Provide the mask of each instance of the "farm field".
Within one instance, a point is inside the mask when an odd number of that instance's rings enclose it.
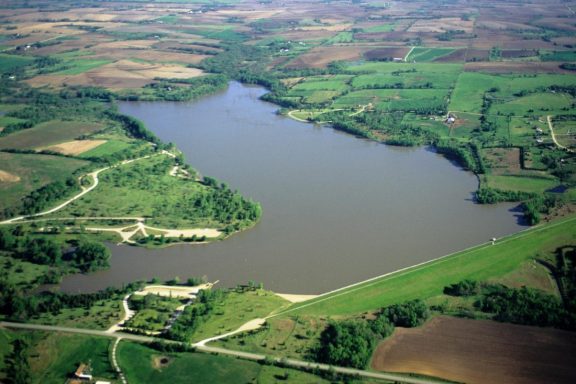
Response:
[[[540,383],[544,381],[559,383],[572,383],[576,377],[574,371],[569,368],[574,362],[576,339],[575,333],[558,330],[514,325],[485,320],[471,320],[440,316],[428,321],[424,326],[412,329],[397,329],[389,339],[380,343],[373,355],[371,365],[373,369],[391,372],[410,372],[439,377],[458,382],[475,383],[497,382],[516,383]],[[493,361],[497,355],[498,363]]]

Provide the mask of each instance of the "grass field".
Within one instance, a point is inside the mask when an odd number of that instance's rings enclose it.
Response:
[[[2,195],[0,202],[0,210],[17,204],[21,197],[26,195],[32,191],[45,185],[58,180],[63,180],[71,176],[74,171],[90,163],[86,161],[49,155],[21,154],[16,154],[0,152],[0,166],[1,170],[9,173],[19,179],[13,182],[0,182],[0,192]]]
[[[293,316],[306,314],[328,316],[349,315],[376,310],[384,306],[416,298],[426,299],[441,294],[444,286],[466,279],[483,280],[505,275],[517,268],[524,262],[542,254],[552,252],[559,246],[573,243],[576,239],[576,216],[566,220],[552,224],[537,227],[499,240],[495,245],[485,244],[443,258],[424,265],[415,267],[329,294],[305,303],[296,304],[281,314]]]
[[[194,341],[198,341],[210,337],[232,331],[249,321],[256,318],[262,318],[268,315],[273,311],[289,303],[273,293],[262,290],[257,290],[241,293],[231,292],[226,296],[225,300],[216,307],[210,319],[200,325],[194,335]]]
[[[9,73],[15,69],[25,66],[29,64],[33,61],[33,57],[6,54],[0,53],[0,73]]]
[[[504,190],[511,190],[518,191],[542,193],[557,186],[560,182],[556,179],[548,178],[524,177],[520,176],[486,175],[484,179],[488,187]]]
[[[69,376],[75,372],[80,363],[86,363],[90,362],[93,370],[93,377],[111,380],[116,379],[116,374],[113,370],[109,357],[109,351],[111,339],[106,338],[54,333],[50,333],[42,340],[36,344],[31,355],[30,364],[33,376],[32,383],[40,383],[44,384],[53,383],[64,383]]]
[[[88,135],[103,129],[103,125],[99,123],[82,121],[65,121],[55,120],[36,125],[35,127],[18,131],[7,136],[0,138],[0,149],[32,149],[40,147],[44,147],[65,142],[70,141],[84,135]]]
[[[121,342],[117,351],[119,365],[121,365],[129,383],[154,383],[158,384],[167,383],[173,384],[186,383],[256,383],[263,384],[283,382],[290,383],[329,383],[321,378],[310,374],[290,369],[268,366],[264,366],[254,362],[220,356],[196,353],[185,353],[171,354],[161,353],[142,345],[125,342]]]
[[[126,141],[118,140],[108,140],[107,142],[95,148],[85,152],[79,156],[83,158],[96,157],[101,157],[109,155],[134,147],[137,143],[131,143]]]

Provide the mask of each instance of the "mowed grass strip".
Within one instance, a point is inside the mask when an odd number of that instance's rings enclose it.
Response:
[[[95,122],[75,121],[65,121],[55,120],[42,123],[32,128],[21,130],[4,137],[0,138],[0,149],[33,149],[41,146],[44,147],[73,140],[81,136],[93,133],[103,129],[103,125]]]
[[[307,302],[297,304],[275,316],[290,315],[316,315],[331,316],[356,314],[375,310],[388,305],[418,298],[425,299],[442,294],[444,287],[464,279],[483,280],[504,275],[512,271],[525,261],[533,258],[540,254],[553,251],[559,246],[572,243],[576,240],[576,215],[561,222],[538,227],[498,240],[495,245],[488,243],[420,265],[337,291]]]

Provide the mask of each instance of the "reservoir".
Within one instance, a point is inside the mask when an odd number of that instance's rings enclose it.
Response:
[[[232,83],[226,91],[189,103],[157,102],[125,102],[120,104],[121,112],[142,120],[162,141],[175,143],[183,152],[187,161],[202,174],[217,178],[263,205],[263,218],[255,227],[222,241],[204,245],[179,245],[162,249],[150,250],[124,245],[112,246],[111,269],[86,275],[67,276],[60,285],[65,292],[90,291],[142,279],[206,276],[211,281],[220,280],[220,286],[232,286],[253,280],[276,292],[317,294],[372,277],[439,257],[523,229],[511,204],[484,206],[473,203],[473,192],[477,187],[477,178],[428,148],[398,148],[364,140],[332,129],[299,122],[276,114],[278,107],[259,100],[265,89]]]

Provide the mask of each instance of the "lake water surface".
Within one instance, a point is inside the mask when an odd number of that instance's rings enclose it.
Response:
[[[148,250],[124,245],[112,247],[111,269],[87,275],[76,275],[65,278],[61,286],[64,291],[89,291],[140,279],[206,276],[212,281],[219,280],[224,287],[253,280],[263,282],[265,287],[279,292],[302,293],[319,293],[428,260],[520,230],[517,214],[511,211],[513,205],[484,206],[473,203],[472,192],[477,188],[477,178],[427,148],[410,149],[391,147],[356,138],[329,128],[300,123],[275,114],[278,107],[258,100],[265,90],[232,82],[227,90],[192,103],[155,102],[151,103],[120,103],[121,112],[139,118],[165,142],[174,142],[184,153],[187,160],[202,174],[218,178],[263,205],[262,221],[254,228],[235,235],[224,241],[206,245],[181,245],[158,250]]]

